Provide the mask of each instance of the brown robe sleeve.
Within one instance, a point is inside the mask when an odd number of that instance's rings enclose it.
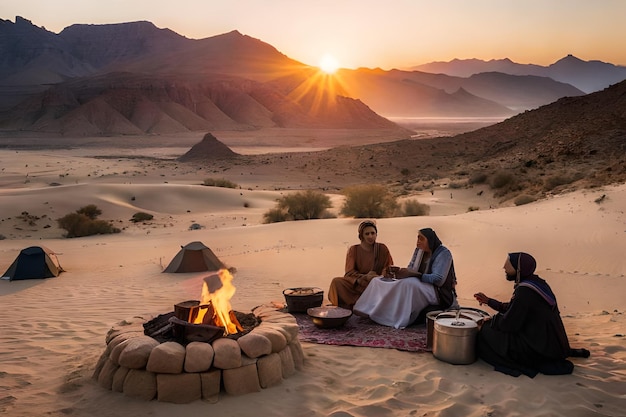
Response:
[[[387,246],[381,243],[376,243],[374,247],[374,252],[373,257],[359,256],[359,245],[354,245],[350,247],[346,256],[345,273],[344,277],[350,281],[354,286],[357,279],[366,276],[370,271],[374,271],[380,275],[384,275],[388,267],[393,264],[393,260]]]

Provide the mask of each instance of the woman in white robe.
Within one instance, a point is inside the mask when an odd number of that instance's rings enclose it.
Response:
[[[457,305],[455,288],[456,280],[451,252],[443,245],[433,230],[428,227],[419,231],[415,250],[411,260],[406,268],[390,268],[393,272],[391,277],[379,277],[372,280],[355,305],[354,310],[355,314],[366,316],[377,323],[397,328],[403,328],[408,326],[416,320],[423,309],[429,306],[435,306],[439,309],[446,309]]]

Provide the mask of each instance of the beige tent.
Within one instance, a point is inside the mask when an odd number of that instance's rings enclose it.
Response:
[[[210,271],[216,271],[226,267],[217,257],[212,250],[201,242],[195,241],[181,247],[181,249],[168,265],[163,272],[180,273]]]

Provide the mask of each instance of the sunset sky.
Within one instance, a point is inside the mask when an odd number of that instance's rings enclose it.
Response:
[[[18,15],[55,33],[72,24],[106,24],[147,20],[162,28],[168,28],[189,38],[202,39],[235,30],[268,43],[289,57],[310,65],[318,65],[324,55],[330,55],[344,68],[404,68],[434,61],[475,58],[486,60],[508,58],[516,62],[548,65],[570,53],[584,60],[598,60],[626,66],[626,26],[623,22],[626,12],[626,1],[620,0],[458,0],[136,0],[0,0],[0,18],[14,22]]]

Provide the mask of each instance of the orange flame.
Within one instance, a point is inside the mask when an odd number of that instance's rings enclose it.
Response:
[[[238,326],[231,319],[231,307],[230,300],[236,291],[236,287],[232,284],[233,276],[227,269],[220,269],[217,273],[204,278],[201,297],[200,301],[200,305],[209,305],[213,308],[202,309],[194,321],[196,324],[205,322],[204,316],[209,312],[213,313],[212,322],[214,325],[224,327],[225,331],[225,335],[238,333]]]

